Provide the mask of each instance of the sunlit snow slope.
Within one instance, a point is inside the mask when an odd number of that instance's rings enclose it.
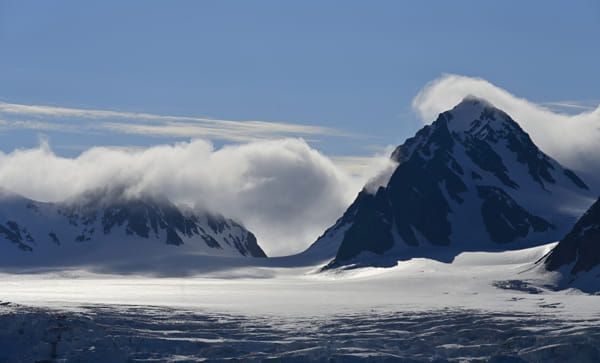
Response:
[[[24,267],[67,266],[97,263],[106,265],[148,263],[147,269],[152,270],[152,263],[155,259],[181,255],[265,257],[253,234],[237,223],[229,219],[208,213],[198,213],[180,208],[165,199],[149,196],[127,197],[121,192],[113,190],[88,193],[62,203],[46,203],[38,202],[4,191],[0,196],[0,263],[2,267],[13,266]]]

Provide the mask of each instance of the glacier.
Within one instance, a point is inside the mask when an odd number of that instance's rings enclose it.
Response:
[[[574,289],[556,290],[551,284],[561,276],[535,263],[557,244],[552,243],[520,251],[460,253],[451,264],[424,258],[401,261],[392,268],[365,267],[360,269],[320,271],[320,265],[293,267],[294,261],[282,259],[238,259],[226,269],[209,266],[194,276],[160,278],[142,274],[122,275],[92,273],[84,270],[69,270],[30,274],[0,274],[0,360],[9,362],[42,360],[53,361],[226,361],[371,361],[375,362],[464,361],[527,362],[552,361],[594,362],[598,360],[600,343],[600,307],[596,303],[597,297]]]

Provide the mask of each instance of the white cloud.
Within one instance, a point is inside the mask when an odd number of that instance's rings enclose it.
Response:
[[[244,129],[227,129],[221,128],[182,122],[169,122],[159,125],[138,124],[128,123],[105,122],[89,126],[90,129],[104,130],[127,134],[164,137],[206,138],[232,141],[237,142],[245,142],[263,140],[272,138],[274,135],[269,133],[267,134]]]
[[[215,151],[211,143],[201,140],[142,148],[120,148],[96,147],[85,151],[76,158],[58,157],[43,139],[39,148],[15,150],[9,153],[0,153],[0,186],[37,200],[50,201],[62,200],[87,190],[117,184],[127,184],[131,193],[142,191],[163,194],[175,202],[194,205],[240,220],[257,235],[259,242],[269,255],[280,255],[303,250],[340,216],[367,180],[387,165],[387,156],[371,158],[371,167],[365,167],[362,172],[352,175],[309,146],[301,139],[283,139],[274,141],[262,141],[224,147]]]
[[[376,193],[379,187],[387,185],[398,164],[389,157],[392,153],[395,147],[388,145],[382,154],[378,154],[374,157],[341,156],[332,158],[333,162],[344,169],[351,174],[362,179],[365,176],[370,176],[364,185],[364,189],[368,192],[373,194]]]
[[[581,171],[589,177],[597,177],[595,171],[600,169],[600,110],[600,105],[588,111],[573,115],[554,112],[543,106],[518,97],[500,88],[481,78],[474,78],[456,75],[445,75],[440,78],[428,83],[413,100],[413,107],[426,123],[432,122],[440,112],[451,109],[467,95],[471,94],[485,99],[506,112],[529,134],[538,147],[568,167]]]
[[[571,109],[586,110],[594,110],[596,107],[589,106],[581,104],[580,102],[574,101],[563,101],[561,102],[548,102],[542,103],[542,105],[547,106],[555,106],[559,108]]]
[[[369,175],[373,176],[389,167],[389,165],[394,164],[390,158],[391,154],[395,147],[390,145],[382,149],[382,152],[377,152],[375,156],[334,156],[329,158],[337,165],[351,175],[359,177],[363,175]]]
[[[41,131],[61,131],[78,132],[78,128],[71,125],[66,125],[57,123],[53,123],[31,120],[10,120],[0,119],[0,130],[8,130],[23,129]]]
[[[216,139],[238,142],[243,142],[294,136],[322,135],[346,137],[350,136],[356,137],[328,127],[277,122],[255,121],[237,121],[195,117],[164,115],[103,110],[94,110],[35,105],[26,105],[0,102],[0,114],[6,117],[17,118],[23,117],[49,119],[55,119],[55,123],[15,120],[4,120],[4,127],[13,128],[56,130],[71,132],[81,132],[87,130],[102,130],[114,132],[152,136],[177,137],[208,137]]]

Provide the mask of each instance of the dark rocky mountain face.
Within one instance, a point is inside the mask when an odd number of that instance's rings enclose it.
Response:
[[[544,262],[547,269],[552,271],[556,270],[565,265],[571,265],[570,274],[575,275],[581,272],[588,272],[593,268],[600,265],[600,199],[598,199],[578,221],[573,228],[548,255]]]
[[[354,264],[360,253],[369,252],[376,255],[402,254],[422,246],[452,246],[456,249],[468,250],[491,249],[527,241],[534,243],[551,242],[558,239],[576,216],[563,214],[560,207],[564,201],[589,198],[589,188],[575,173],[564,168],[537,148],[527,133],[505,113],[483,100],[469,97],[452,110],[442,113],[433,124],[426,126],[392,153],[392,157],[398,164],[388,183],[372,193],[364,189],[342,217],[311,248],[337,240],[340,248],[330,266]]]
[[[0,244],[3,239],[23,252],[60,254],[77,245],[86,245],[98,250],[106,241],[123,240],[124,244],[145,241],[148,248],[164,245],[170,245],[174,248],[185,245],[186,251],[208,255],[259,257],[267,257],[257,242],[255,236],[241,225],[219,215],[208,213],[195,213],[190,210],[183,210],[166,199],[147,196],[130,198],[117,191],[97,191],[92,193],[87,193],[64,203],[41,203],[17,196],[5,196],[0,201]]]

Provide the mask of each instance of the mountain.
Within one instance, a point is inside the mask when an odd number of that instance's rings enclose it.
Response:
[[[321,236],[305,253],[312,254],[336,252],[328,267],[348,265],[380,265],[395,264],[397,260],[419,256],[436,258],[449,261],[458,253],[469,250],[515,249],[558,240],[566,233],[591,199],[589,188],[578,176],[538,149],[529,136],[509,115],[482,99],[469,96],[451,110],[440,114],[436,121],[423,128],[397,148],[390,157],[398,164],[386,185],[378,187],[366,186],[340,219]]]
[[[176,255],[191,255],[262,257],[267,257],[257,243],[255,236],[241,225],[230,219],[211,213],[199,213],[177,207],[167,199],[150,196],[128,197],[119,189],[89,192],[61,203],[45,203],[32,200],[4,191],[0,195],[0,265],[5,266],[36,266],[74,264],[108,261],[141,261]]]
[[[548,255],[543,262],[547,270],[554,271],[561,270],[568,285],[574,284],[587,291],[591,286],[593,291],[600,291],[600,275],[598,269],[600,265],[600,199],[598,199],[585,213],[577,222],[572,229],[557,245]]]

